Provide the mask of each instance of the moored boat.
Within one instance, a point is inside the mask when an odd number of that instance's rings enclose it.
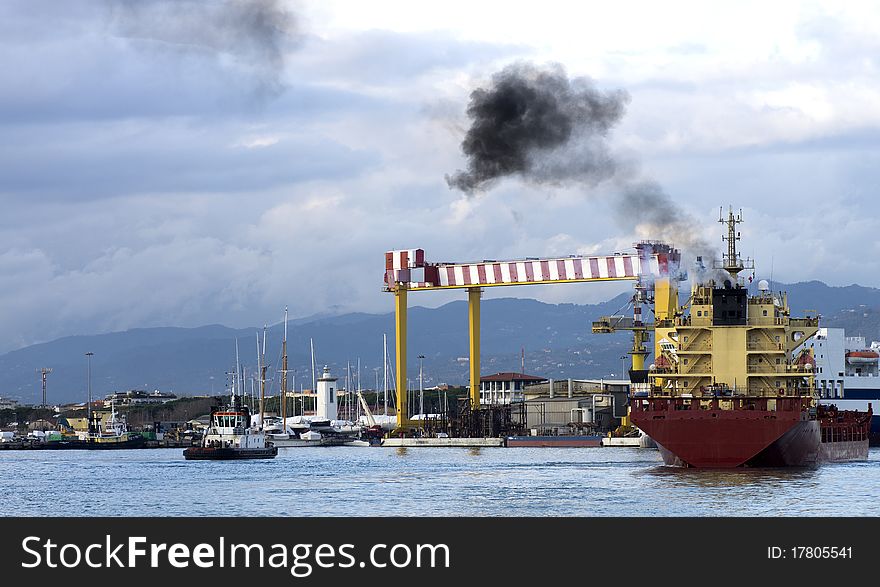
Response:
[[[848,336],[843,328],[821,328],[809,345],[813,350],[816,363],[815,373],[816,387],[820,396],[819,405],[834,406],[841,411],[865,413],[870,410],[870,406],[880,404],[880,367],[877,362],[880,357],[880,341],[869,342],[865,336]],[[880,414],[872,411],[868,443],[872,446],[880,446]]]
[[[820,404],[818,408],[818,417],[820,424],[821,438],[819,458],[823,462],[835,462],[865,459],[869,449],[869,443],[873,415],[872,404],[868,403],[867,411],[849,410],[839,410],[837,406]]]
[[[99,413],[89,411],[87,419],[87,430],[78,432],[74,434],[63,434],[57,439],[51,439],[37,445],[40,449],[58,450],[71,449],[103,450],[143,448],[146,443],[145,437],[138,433],[129,431],[125,417],[119,415],[116,411],[115,402],[111,404],[111,414],[106,420],[102,419]]]

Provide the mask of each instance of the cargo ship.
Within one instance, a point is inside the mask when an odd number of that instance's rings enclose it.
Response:
[[[689,299],[679,305],[676,275],[659,278],[650,285],[655,305],[655,362],[647,369],[633,370],[630,404],[631,422],[655,440],[666,465],[708,468],[812,466],[822,462],[866,458],[872,411],[838,410],[836,406],[821,404],[815,386],[815,361],[812,348],[805,345],[819,330],[819,316],[792,317],[786,293],[770,291],[768,282],[761,279],[753,296],[740,273],[755,266],[750,260],[742,260],[735,248],[740,236],[735,227],[743,218],[730,211],[727,218],[718,219],[727,226],[727,251],[719,265],[707,269],[698,256]]]
[[[833,405],[842,410],[865,412],[869,410],[871,405],[880,406],[880,342],[874,341],[869,344],[864,336],[847,336],[843,328],[820,328],[814,339],[810,341],[816,363],[815,370],[815,379],[820,405]],[[870,427],[869,442],[870,446],[880,446],[880,414],[873,413]]]

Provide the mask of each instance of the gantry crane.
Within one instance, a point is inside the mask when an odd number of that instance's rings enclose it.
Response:
[[[395,295],[395,320],[397,428],[402,430],[408,427],[406,376],[407,363],[407,292],[461,289],[468,291],[470,396],[471,409],[479,410],[480,362],[480,302],[482,289],[488,287],[595,282],[628,280],[636,282],[639,312],[643,303],[650,299],[655,305],[655,324],[671,318],[677,305],[677,288],[680,258],[680,252],[668,244],[652,241],[643,241],[635,245],[636,254],[618,254],[603,256],[573,256],[548,258],[530,258],[506,261],[488,260],[470,263],[426,263],[423,249],[393,250],[385,253],[384,290]],[[647,328],[641,327],[634,334],[633,368],[643,369],[646,352],[642,350],[647,339]]]

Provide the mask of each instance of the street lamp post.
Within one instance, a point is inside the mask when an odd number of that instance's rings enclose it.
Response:
[[[424,415],[423,378],[423,363],[424,355],[418,355],[419,363],[419,402],[420,414]]]
[[[87,389],[88,393],[87,416],[87,424],[88,432],[92,433],[92,424],[91,405],[92,401],[91,390],[91,357],[95,354],[91,351],[84,354],[87,358]]]

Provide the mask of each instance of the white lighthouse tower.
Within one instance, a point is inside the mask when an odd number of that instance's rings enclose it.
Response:
[[[323,371],[322,375],[317,381],[317,408],[316,419],[326,419],[332,421],[337,419],[337,399],[336,395],[337,391],[337,378],[331,377],[329,367],[325,365]]]

